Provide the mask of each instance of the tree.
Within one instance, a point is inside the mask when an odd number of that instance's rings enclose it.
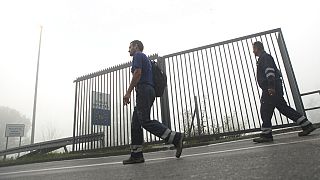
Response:
[[[4,150],[5,148],[6,143],[5,132],[6,124],[24,124],[25,126],[25,130],[24,135],[25,135],[22,139],[22,144],[29,144],[30,140],[30,135],[31,123],[30,119],[26,117],[26,116],[14,109],[8,107],[0,106],[0,150]],[[8,148],[16,147],[19,146],[19,138],[13,137],[11,138],[9,138]]]
[[[60,135],[60,132],[55,128],[53,124],[49,124],[51,125],[46,126],[46,128],[42,130],[42,141],[49,141],[57,139]]]

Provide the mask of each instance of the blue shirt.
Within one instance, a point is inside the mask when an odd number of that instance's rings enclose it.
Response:
[[[142,71],[141,77],[139,83],[138,81],[138,85],[141,84],[148,84],[153,86],[154,85],[153,81],[152,70],[152,66],[150,61],[146,55],[144,53],[140,52],[136,52],[133,57],[131,72],[133,73],[136,69],[141,69]]]

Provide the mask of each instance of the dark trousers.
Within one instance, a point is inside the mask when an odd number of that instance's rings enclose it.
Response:
[[[149,85],[143,84],[138,86],[136,89],[136,106],[133,113],[131,128],[131,133],[132,143],[130,143],[134,146],[138,146],[143,144],[143,128],[145,129],[154,135],[158,137],[162,137],[163,139],[163,135],[167,130],[169,133],[169,129],[164,125],[158,121],[150,119],[150,114],[151,108],[155,99],[155,92],[153,87]]]
[[[262,133],[269,134],[271,134],[271,126],[272,128],[271,119],[275,109],[276,107],[279,111],[279,112],[295,122],[297,122],[299,119],[304,118],[303,120],[306,121],[308,120],[302,115],[298,112],[289,106],[287,104],[283,96],[284,95],[282,86],[281,82],[276,85],[276,95],[272,96],[269,95],[268,91],[264,91],[262,92],[261,103],[261,107],[260,111],[262,120],[263,121],[262,128]]]

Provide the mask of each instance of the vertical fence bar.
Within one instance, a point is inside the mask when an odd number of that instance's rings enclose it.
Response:
[[[179,87],[183,89],[184,98],[185,112],[185,113],[184,113],[183,108],[182,109],[182,116],[184,121],[183,122],[184,132],[188,132],[189,128],[190,128],[189,123],[188,107],[187,102],[187,97],[186,88],[183,87],[187,86],[185,84],[185,80],[187,75],[188,74],[183,72],[186,71],[186,67],[185,69],[183,66],[182,60],[183,62],[181,55],[180,56],[180,65],[182,81],[182,88],[181,86]],[[183,54],[184,56],[184,63],[186,64],[185,54]],[[187,115],[185,119],[185,114],[186,112]],[[181,90],[180,93],[181,95]],[[190,98],[189,101],[190,103]],[[187,78],[188,80],[188,77]],[[182,98],[181,99],[182,101]]]
[[[99,103],[101,100],[100,108],[103,109],[105,108],[103,107],[105,102],[104,101],[104,97],[105,95],[103,93],[103,83],[102,78],[103,76],[101,75],[99,76],[98,77],[98,85],[99,93],[101,96],[101,97],[99,96]],[[99,124],[101,125],[97,125],[98,130],[98,134],[99,133],[103,132],[102,127],[103,129],[103,125]],[[102,148],[102,144],[100,140],[97,143],[97,148]]]
[[[207,76],[207,71],[205,70],[210,68],[209,66],[209,62],[206,49],[205,48],[206,58],[206,63],[205,65],[205,60],[202,50],[201,52],[201,56],[203,61],[204,75],[205,81],[206,91],[208,98],[209,107],[210,113],[210,117],[212,125],[213,125],[212,110],[210,97],[209,92],[209,88]],[[207,117],[207,130],[209,135],[211,134],[210,131],[209,119]],[[211,82],[211,77],[209,77],[209,78]],[[214,128],[213,131],[212,133],[214,133]],[[205,105],[206,107],[206,102]],[[210,73],[210,70],[209,71]]]
[[[218,77],[221,90],[223,104],[224,108],[224,112],[227,117],[227,112],[226,108],[225,97],[224,93],[223,86],[221,79],[221,75],[220,71],[221,73],[219,66],[219,60],[216,48],[217,47],[213,47],[215,53],[215,57],[216,57],[217,62],[216,66],[217,64]],[[223,133],[226,132],[225,126],[225,122],[223,120],[224,116],[223,118],[223,113],[221,110],[221,121],[222,129]],[[220,55],[220,59],[221,59],[221,55],[220,48],[218,50]],[[218,97],[219,99],[219,96]],[[220,100],[219,101],[220,103]]]
[[[205,94],[203,82],[202,72],[201,67],[199,55],[199,51],[197,51],[197,56],[199,68],[200,81],[202,93],[203,100],[204,106],[205,116],[207,123],[208,123],[208,118],[205,98],[206,100],[205,95]],[[202,128],[201,126],[203,134],[205,134],[205,129],[203,119],[204,118],[202,114],[203,114],[203,111],[201,111],[201,122]],[[201,54],[203,63],[204,63],[202,51],[201,50]],[[200,110],[201,108],[201,100],[200,102]],[[205,69],[204,65],[203,68]],[[208,132],[210,135],[209,131]],[[207,125],[208,128],[208,124]]]
[[[242,84],[241,79],[240,77],[240,82],[242,86],[241,87],[241,91],[243,92],[244,106],[247,117],[247,120],[249,128],[250,130],[250,124],[247,105],[246,103],[246,99],[244,93],[246,92],[248,93],[246,93],[248,98],[249,104],[251,104],[250,101],[250,96],[248,92],[248,88],[249,89],[247,85],[248,85],[247,82],[245,75],[245,73],[243,65],[243,58],[242,60],[239,46],[239,42],[237,42],[237,47],[239,55],[241,68],[244,78],[244,83],[246,88],[244,90],[243,86],[243,82]],[[246,129],[245,124],[243,121],[244,130]],[[252,118],[254,118],[253,113],[251,108],[252,116]],[[245,56],[245,60],[246,62],[246,58]],[[239,69],[238,70],[240,73]],[[238,67],[238,64],[237,65]]]
[[[169,87],[165,88],[163,96],[161,97],[160,98],[161,113],[162,123],[168,127],[170,130],[171,128],[170,112],[169,103],[168,88]],[[158,62],[164,73],[168,76],[166,63],[165,58],[162,57],[158,57]]]
[[[104,102],[106,107],[104,108],[107,110],[109,110],[109,102],[108,93],[106,89],[106,84],[109,84],[107,83],[106,82],[106,74],[103,74],[103,86]],[[103,128],[104,138],[104,144],[103,148],[105,148],[106,147],[108,143],[107,140],[108,142],[107,133],[108,127],[106,124]]]
[[[126,128],[125,124],[126,126],[125,115],[128,114],[124,112],[126,112],[125,109],[125,108],[122,102],[123,102],[121,97],[123,97],[125,94],[126,89],[125,88],[125,83],[127,78],[126,78],[125,74],[126,70],[125,72],[126,69],[123,69],[121,70],[122,74],[122,96],[119,98],[121,98],[120,101],[120,103],[122,107],[123,117],[122,117],[124,130],[123,131],[123,145],[127,144],[126,143],[126,132],[127,132]]]
[[[88,79],[89,83],[87,89],[88,87],[89,97],[89,109],[90,113],[89,114],[89,118],[87,122],[87,134],[92,134],[92,118],[93,120],[92,115],[94,113],[92,113],[94,97],[93,94],[93,78],[89,78],[91,79]],[[91,142],[88,142],[88,149],[92,149],[92,145]]]
[[[280,29],[278,42],[280,49],[286,71],[293,96],[293,98],[297,111],[305,116],[306,116],[306,114],[304,108],[304,107],[298,86],[293,69],[290,59],[285,42],[283,36],[282,32]]]
[[[110,110],[109,119],[110,117],[109,122],[109,123],[107,127],[106,128],[106,147],[110,147],[111,145],[111,134],[112,118],[112,101],[111,97],[112,99],[111,88],[111,76],[109,71],[107,74],[106,72],[106,92],[108,99],[107,101],[108,105],[108,109]]]
[[[169,83],[171,86],[171,92],[170,92],[172,97],[173,94],[172,87],[175,81],[172,80],[173,74],[172,72],[171,74],[171,69],[172,67],[170,63],[170,58],[168,58],[168,67],[169,75],[168,77]],[[171,99],[172,106],[173,104],[172,108],[173,122],[174,120],[173,125],[172,129],[173,127],[174,129],[172,130],[176,131],[176,127],[175,118],[176,120],[175,111],[173,99],[174,99],[173,97],[169,99]]]
[[[172,85],[173,87],[173,84],[175,88],[174,89],[175,93],[174,93],[175,95],[171,94],[174,96],[175,100],[175,105],[172,107],[176,107],[176,113],[177,111],[176,118],[174,118],[175,124],[177,124],[178,130],[177,129],[174,131],[180,131],[181,127],[180,122],[179,123],[180,118],[179,114],[180,114],[179,110],[178,95],[178,89],[179,89],[178,87],[180,82],[179,75],[177,76],[177,80],[176,78],[176,74],[180,74],[175,72],[178,72],[178,68],[176,66],[178,60],[177,56],[174,56],[174,58],[172,58],[172,62],[173,74],[174,72],[173,77],[174,81]]]
[[[230,48],[230,44],[228,44],[228,50],[230,57],[231,69],[233,73],[234,82],[235,86],[235,89],[237,97],[238,103],[238,107],[240,110],[241,117],[244,127],[243,116],[242,106],[240,102],[240,97],[239,90],[240,88],[242,90],[242,83],[238,67],[236,55],[235,50],[233,44],[231,44],[232,46],[233,51],[233,55],[234,59],[232,57]],[[241,129],[239,121],[240,121],[239,117],[238,116],[237,107],[235,97],[234,99],[234,103],[236,118],[237,116],[237,121],[238,129],[234,129],[234,131],[240,131]],[[239,89],[238,85],[236,77],[236,73],[235,69],[237,69],[239,79],[241,86]],[[236,68],[234,68],[233,60],[234,62],[235,60]],[[243,94],[243,90],[242,92],[241,90],[242,94]]]
[[[183,130],[184,132],[185,120],[183,116],[183,100],[181,91],[182,87],[181,86],[181,82],[183,78],[184,77],[180,76],[182,70],[183,72],[183,68],[181,66],[179,69],[179,65],[178,61],[182,62],[181,56],[180,54],[178,59],[178,56],[176,56],[176,64],[178,71],[177,70],[178,80],[178,86],[179,92],[176,92],[179,94],[180,104],[180,105],[176,107],[180,107],[179,106],[181,107],[182,120],[183,126],[182,124]],[[181,124],[179,121],[179,131],[181,132],[182,130],[180,124]],[[178,119],[180,119],[179,117]],[[178,102],[177,103],[178,105]]]
[[[115,88],[114,90],[115,86],[115,79],[114,72],[111,73],[112,77],[112,92],[111,90],[112,94],[112,121],[111,130],[112,136],[111,134],[112,138],[111,141],[113,145],[111,146],[115,146],[115,134],[114,136],[115,128],[115,103],[114,105],[115,99]]]
[[[198,81],[197,68],[195,54],[194,50],[192,53],[191,51],[193,59],[194,72],[193,76],[194,75],[196,83],[195,82],[196,86],[197,94],[197,98],[195,98],[196,104],[196,110],[200,109],[200,112],[198,110],[197,114],[197,119],[198,124],[197,122],[198,128],[197,126],[198,130],[198,135],[201,135],[203,133],[202,126],[203,128],[202,123],[203,125],[202,120],[202,116],[201,118],[198,114],[201,113],[202,111],[201,107],[201,103],[198,99],[200,99],[199,80]],[[200,71],[199,69],[198,73]],[[200,104],[198,103],[200,102]],[[195,91],[194,92],[195,94]]]
[[[96,85],[95,81],[95,77],[93,78],[91,78],[91,87],[88,89],[90,89],[90,93],[92,98],[92,102],[96,101],[96,95],[94,93],[96,92],[95,88],[96,90],[95,85]],[[89,125],[90,129],[90,134],[93,134],[94,132],[94,127],[92,121],[92,117],[91,117]],[[92,140],[90,143],[90,149],[94,149],[94,143]]]
[[[226,61],[226,65],[228,73],[229,83],[230,83],[231,95],[233,103],[235,110],[234,110],[236,121],[238,122],[239,119],[238,118],[236,107],[235,100],[235,96],[232,83],[232,78],[230,74],[231,74],[230,69],[228,64],[230,64],[227,62],[228,60],[227,54],[229,54],[230,58],[229,56],[230,63],[233,63],[232,62],[231,53],[229,48],[229,44],[226,44],[227,50],[228,48],[228,53],[226,53],[225,47],[224,50]],[[232,110],[231,106],[232,107],[231,103],[229,103],[230,107],[230,111],[231,115],[232,123],[233,128],[232,131],[235,131],[234,119]],[[232,70],[233,72],[232,66],[231,64],[231,71]]]
[[[221,110],[219,94],[218,89],[219,89],[218,86],[217,80],[216,71],[214,63],[214,59],[212,53],[212,48],[208,49],[210,50],[210,55],[212,66],[214,79],[215,89],[216,87],[217,100],[220,113],[221,117],[221,121],[223,119],[222,110]],[[220,127],[218,117],[218,113],[216,109],[217,108],[216,105],[216,101],[214,97],[213,87],[211,86],[212,87],[213,103],[215,108],[216,120],[217,133],[220,133]],[[210,78],[210,82],[212,85],[212,79]],[[212,77],[211,72],[210,71],[210,76],[211,78]],[[217,56],[215,56],[216,58],[217,61]],[[213,128],[214,130],[214,125]],[[214,50],[215,52],[215,49]],[[223,130],[224,132],[224,129]]]
[[[121,132],[122,126],[122,113],[121,109],[122,110],[121,100],[122,98],[120,97],[124,97],[122,95],[121,89],[122,91],[121,86],[121,81],[123,81],[123,79],[121,79],[121,71],[123,70],[119,70],[118,72],[119,92],[118,90],[119,94],[118,105],[119,109],[118,118],[119,116],[118,120],[119,124],[119,134],[118,132],[119,140],[118,139],[119,143],[118,145],[122,145],[122,130]]]
[[[227,83],[227,78],[225,74],[225,68],[223,64],[224,64],[223,61],[223,56],[221,50],[221,46],[217,47],[219,48],[219,52],[221,61],[221,66],[224,80],[225,84],[224,82],[225,87],[226,95],[227,102],[225,102],[225,99],[223,100],[225,105],[225,122],[226,120],[225,124],[227,125],[227,129],[228,131],[226,132],[230,132],[230,126],[228,120],[229,119],[226,105],[227,103],[229,106],[231,120],[233,119],[232,116],[232,112],[230,102],[228,90]],[[223,88],[221,83],[221,88],[223,92]],[[222,47],[223,49],[224,51],[224,47]]]
[[[87,128],[88,130],[87,122],[88,122],[90,117],[88,111],[88,94],[90,94],[88,86],[88,81],[90,80],[86,80],[85,83],[86,90],[85,97],[85,116],[83,124],[83,133],[82,133],[83,135],[87,134]],[[84,150],[87,150],[87,145],[88,141],[89,140],[85,139],[83,145],[84,143]]]
[[[190,77],[192,82],[193,81],[191,76],[193,75],[187,75],[188,79],[187,77],[187,87],[188,91],[189,103],[190,107],[190,111],[189,113],[187,108],[186,111],[187,119],[189,119],[189,116],[191,116],[191,121],[193,121],[192,117],[193,111],[191,97],[192,97],[191,92],[191,90],[189,81]],[[186,72],[192,72],[191,71],[190,60],[190,58],[189,61],[187,60],[186,53],[184,53],[184,57],[186,64]],[[186,134],[189,136],[191,136],[191,132],[191,128],[194,127],[191,123],[189,126],[190,121],[188,120],[188,131],[186,132],[190,132],[190,134]],[[188,70],[188,65],[187,65],[189,62],[189,67],[190,67],[189,71]],[[188,56],[189,57],[189,53]]]
[[[76,135],[77,137],[81,135],[81,124],[82,108],[81,110],[82,106],[82,102],[83,96],[82,98],[83,88],[83,82],[79,82],[79,97],[78,106],[77,121],[77,129],[76,133],[77,131]],[[81,143],[79,142],[78,141],[76,148],[77,146],[77,151],[80,151],[81,147]]]
[[[85,117],[84,107],[85,99],[85,93],[86,95],[85,86],[85,82],[87,81],[85,81],[82,83],[83,87],[81,106],[81,110],[82,114],[81,112],[80,127],[80,135],[83,135],[84,127],[84,122],[83,124]],[[83,149],[84,151],[84,145],[83,140],[80,145],[82,146],[80,146],[82,151]]]
[[[208,63],[208,70],[210,67],[210,62],[212,62],[212,71],[209,70],[209,78],[212,91],[212,96],[215,116],[216,120],[217,127],[217,131],[216,133],[214,121],[212,117],[211,106],[211,101],[209,98],[209,103],[211,116],[212,126],[213,134],[219,133],[219,126],[217,110],[215,96],[213,86],[212,79],[213,79],[216,80],[215,72],[215,68],[214,68],[212,55],[211,51],[211,47],[210,50],[210,56],[208,56],[208,51],[206,48],[205,51],[206,56]],[[214,77],[212,78],[212,74],[211,73],[213,70],[213,75]],[[209,57],[211,57],[210,61],[209,58]],[[216,83],[216,82],[214,84],[218,85]],[[218,91],[217,87],[216,90],[217,91]],[[208,93],[209,95],[209,90]]]
[[[75,152],[76,138],[76,131],[77,115],[78,107],[77,109],[78,97],[78,87],[79,83],[78,81],[74,82],[76,83],[75,86],[75,93],[74,108],[74,118],[73,133],[73,138],[72,151]]]
[[[191,73],[190,75],[191,83],[191,87],[193,88],[189,88],[190,92],[192,89],[192,93],[193,93],[191,97],[189,93],[189,96],[190,98],[196,96],[195,95],[195,89],[193,76],[194,74],[192,72],[192,66],[191,62],[190,53],[187,53],[188,57],[189,71]],[[196,134],[195,129],[195,127],[193,123],[191,125],[191,129],[193,126],[194,131],[193,132],[193,136],[197,135]],[[191,107],[190,105],[191,109],[191,115],[192,117],[193,112],[194,114],[192,106],[191,99],[190,99]],[[196,101],[194,99],[195,106],[194,110],[196,111],[197,105]],[[191,137],[191,133],[192,129],[188,130],[190,131],[190,135]],[[194,119],[192,119],[192,122],[194,122]],[[189,87],[189,82],[188,85]],[[198,122],[198,119],[197,120]]]

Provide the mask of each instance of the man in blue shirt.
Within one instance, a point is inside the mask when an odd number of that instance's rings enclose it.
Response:
[[[283,114],[290,119],[297,123],[301,127],[303,131],[298,133],[299,136],[305,136],[309,134],[316,129],[310,121],[304,116],[299,113],[295,110],[288,106],[283,96],[284,95],[283,90],[282,83],[281,74],[274,61],[273,57],[265,52],[263,44],[258,41],[253,44],[253,51],[255,56],[259,57],[257,64],[257,79],[259,86],[262,90],[261,104],[261,108],[260,112],[263,123],[261,129],[262,131],[259,138],[253,139],[254,142],[258,143],[269,142],[273,141],[271,120],[275,107]]]
[[[155,99],[155,94],[153,78],[152,73],[152,66],[150,61],[146,55],[142,52],[144,47],[141,41],[135,40],[130,43],[129,50],[130,56],[134,57],[133,58],[131,71],[133,75],[130,85],[123,99],[124,105],[128,105],[130,102],[131,93],[135,87],[136,93],[136,105],[133,114],[131,126],[131,155],[129,159],[123,161],[123,164],[128,164],[141,163],[145,162],[142,151],[143,137],[143,131],[142,127],[151,133],[165,140],[166,142],[174,144],[176,148],[176,156],[178,159],[181,155],[183,146],[183,134],[178,132],[172,131],[164,125],[158,121],[154,120],[150,120],[150,114],[151,108]]]

